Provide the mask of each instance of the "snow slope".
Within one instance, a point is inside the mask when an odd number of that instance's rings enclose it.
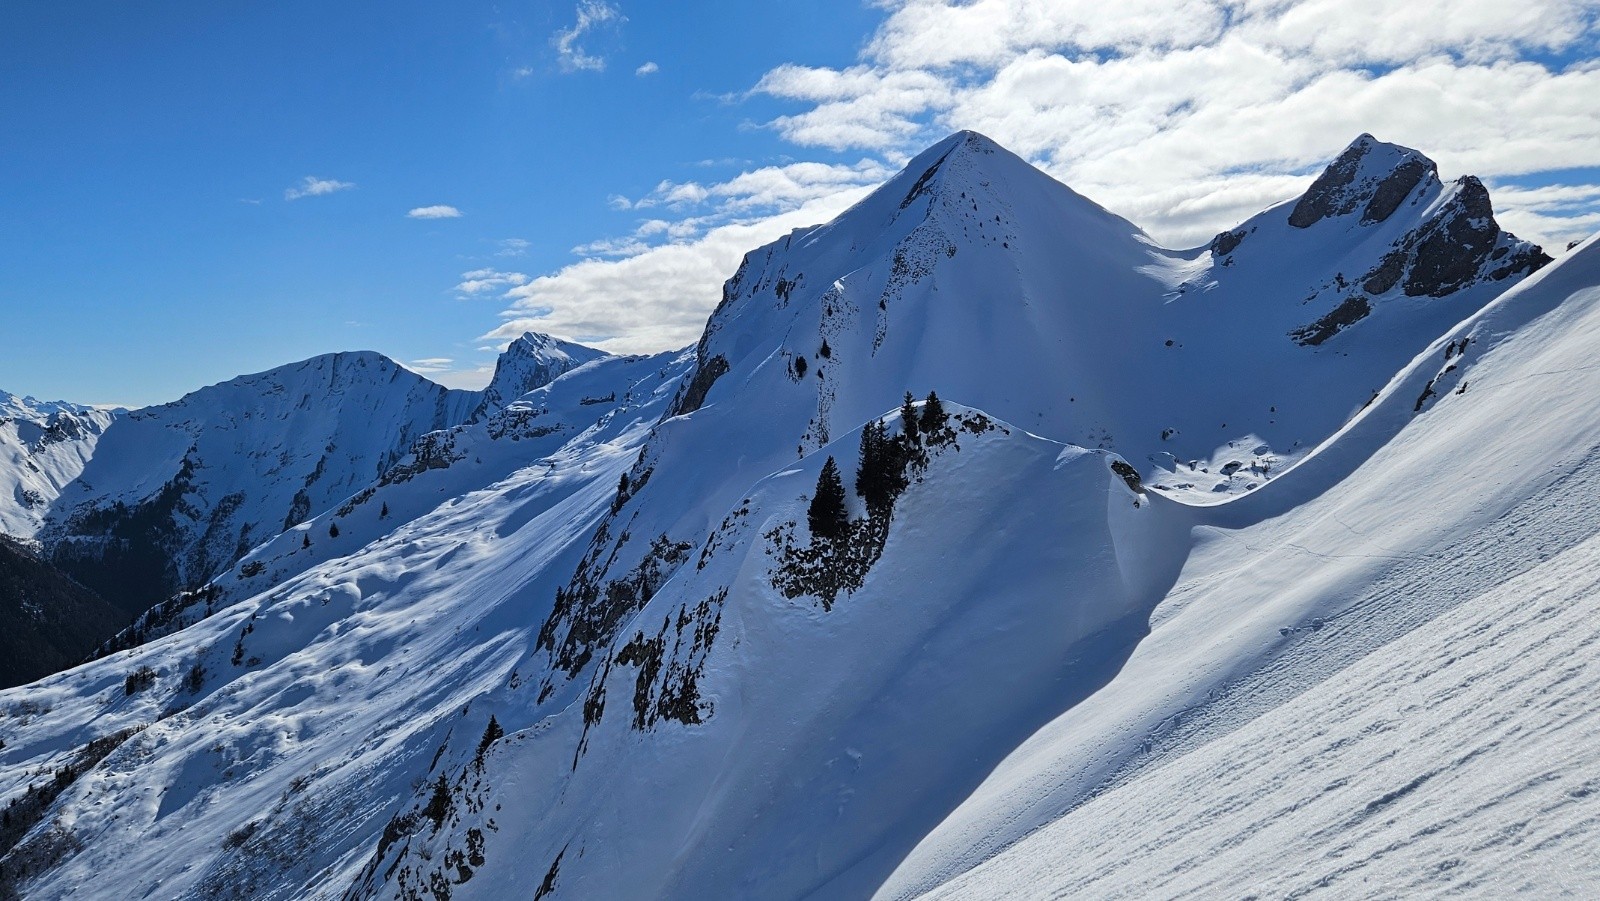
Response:
[[[1063,446],[952,404],[952,440],[929,448],[930,461],[895,507],[885,544],[864,586],[825,607],[814,595],[781,589],[773,576],[791,545],[811,543],[803,512],[823,459],[818,454],[756,485],[679,575],[654,596],[577,701],[514,735],[473,774],[475,787],[443,831],[422,830],[373,862],[372,872],[388,875],[363,885],[362,895],[408,897],[441,875],[455,880],[451,854],[474,829],[484,837],[468,890],[480,897],[508,897],[527,890],[530,868],[554,870],[567,897],[858,897],[871,892],[895,861],[996,763],[995,752],[1026,737],[1068,695],[1082,697],[1110,675],[1136,642],[1149,606],[1165,587],[1158,548],[1175,543],[1172,502],[1140,496],[1110,469],[1108,453]],[[855,434],[825,448],[853,471]],[[527,691],[495,700],[501,722],[514,727],[509,710]]]
[[[427,433],[486,418],[577,365],[606,356],[603,352],[530,332],[513,342],[499,359],[493,381],[484,392],[450,391],[373,352],[332,354],[204,388],[175,402],[127,413],[112,423],[109,414],[63,409],[33,414],[42,431],[19,419],[13,427],[30,430],[26,446],[0,472],[11,478],[44,484],[16,486],[17,504],[0,504],[1,525],[20,537],[40,539],[57,562],[133,615],[183,589],[199,588],[258,544],[302,522],[376,480]]]
[[[975,136],[961,135],[933,149],[903,175],[831,225],[794,236],[748,258],[697,348],[697,372],[629,475],[649,486],[622,498],[557,601],[540,639],[552,666],[533,717],[505,720],[539,735],[453,773],[467,800],[414,831],[432,804],[425,791],[396,822],[400,840],[374,857],[362,894],[414,898],[435,880],[467,882],[450,868],[475,856],[473,883],[490,898],[526,876],[526,851],[542,849],[549,884],[581,896],[855,896],[875,888],[936,818],[961,815],[952,797],[1013,749],[1008,738],[1100,693],[1097,675],[1133,649],[1167,584],[1153,575],[1182,564],[1203,513],[1146,497],[1165,537],[1116,567],[1154,581],[1148,594],[1108,598],[1081,557],[1057,563],[1038,546],[993,563],[965,528],[1005,526],[1007,546],[1026,549],[1051,515],[1086,503],[1070,491],[1037,508],[996,486],[1040,488],[1023,464],[979,479],[1004,509],[967,496],[936,513],[910,504],[891,521],[889,537],[911,531],[974,580],[943,585],[885,551],[859,592],[863,606],[896,606],[924,628],[939,630],[953,602],[1019,596],[1039,623],[1046,609],[1110,606],[1129,627],[1081,651],[1087,632],[1042,629],[1061,643],[985,653],[979,637],[1007,626],[978,619],[956,629],[969,648],[930,642],[908,659],[893,654],[903,634],[866,626],[833,643],[791,629],[769,647],[747,637],[787,611],[773,601],[796,509],[828,455],[852,472],[856,432],[837,433],[877,396],[880,410],[922,372],[946,398],[1023,411],[1046,434],[1081,426],[1079,397],[1039,389],[1092,360],[1109,409],[1128,419],[1147,414],[1139,399],[1166,347],[1142,357],[1134,344],[1086,340],[1097,321],[1161,335],[1167,322],[1216,365],[1189,370],[1189,408],[1150,404],[1159,416],[1201,410],[1214,421],[1243,397],[1255,405],[1232,443],[1255,442],[1278,414],[1312,438],[1291,462],[1337,431],[1372,393],[1392,415],[1402,388],[1376,391],[1456,320],[1491,299],[1503,280],[1482,271],[1442,298],[1373,290],[1368,317],[1340,330],[1341,352],[1294,340],[1289,327],[1303,312],[1265,307],[1263,286],[1305,276],[1311,258],[1379,267],[1400,247],[1410,253],[1475,209],[1469,181],[1448,190],[1421,174],[1394,205],[1418,208],[1412,220],[1339,211],[1297,225],[1286,203],[1242,231],[1272,255],[1220,267],[1239,293],[1217,293],[1253,315],[1218,324],[1205,292],[1186,298],[1199,256],[1157,250],[1133,230]],[[925,667],[964,675],[1002,660],[1045,695],[988,689],[980,716],[960,675],[903,693],[873,677],[885,648],[892,673]],[[920,270],[914,256],[931,230],[946,237],[979,210],[1019,199],[1017,235],[941,244]],[[743,487],[765,471],[789,472],[789,452],[802,457],[789,509]],[[895,761],[889,773],[940,772],[938,778],[833,775],[878,754]],[[1085,584],[1090,600],[1043,599],[1025,585],[1034,576],[1050,586]],[[1059,543],[1103,563],[1119,553],[1069,529]],[[896,727],[852,742],[855,704]],[[1283,364],[1282,384],[1237,379],[1263,359]],[[1116,303],[1061,300],[1059,284],[1101,289]],[[1345,157],[1419,157],[1363,139]],[[829,617],[859,601],[800,592]],[[818,661],[863,683],[813,682]],[[1122,699],[1122,709],[1161,721],[1170,711]],[[1497,232],[1482,254],[1492,263],[1500,246],[1534,252]],[[1236,517],[1275,490],[1216,508]],[[809,290],[804,270],[848,273]],[[991,264],[1015,240],[1022,251],[1009,270]],[[745,668],[720,663],[723,642],[733,641]],[[1042,675],[1072,659],[1094,661],[1069,675]],[[1244,355],[1227,342],[1242,333],[1262,348]],[[888,314],[909,301],[923,307],[901,324]],[[501,852],[496,829],[516,836],[516,854]],[[933,710],[963,710],[945,733]],[[1418,251],[1401,269],[1408,274],[1432,264]],[[1350,394],[1350,373],[1366,373],[1370,386]],[[1305,481],[1340,455],[1323,451]],[[643,809],[661,829],[630,825]],[[647,773],[638,785],[617,782],[619,773]],[[1386,179],[1368,177],[1371,206]],[[631,684],[634,710],[615,711]],[[574,746],[570,774],[555,761]],[[737,639],[722,638],[734,609]],[[1227,494],[1252,486],[1217,481]],[[848,835],[837,847],[815,836]]]
[[[413,781],[456,728],[483,729],[474,705],[498,687],[522,681],[514,667],[529,652],[556,573],[568,571],[644,437],[673,397],[689,359],[607,357],[569,375],[572,403],[560,407],[558,386],[525,399],[522,423],[509,411],[460,433],[454,447],[469,452],[449,465],[385,485],[343,519],[353,536],[368,528],[383,533],[369,544],[299,572],[174,634],[0,696],[0,797],[19,799],[45,775],[89,758],[92,739],[110,736],[121,742],[65,791],[0,860],[0,893],[19,889],[25,897],[338,897],[373,850],[393,807],[411,794]],[[509,427],[537,422],[544,407],[565,420],[597,386],[624,399],[552,443]],[[386,497],[392,511],[428,509],[390,531],[365,521]],[[129,682],[148,666],[148,684]],[[489,436],[497,421],[508,429]]]
[[[571,676],[583,667],[644,598],[616,604],[614,590],[649,561],[652,538],[698,543],[752,483],[897,404],[903,391],[934,391],[1056,441],[1116,450],[1171,496],[1206,502],[1253,489],[1332,433],[1417,352],[1512,281],[1485,275],[1442,297],[1409,297],[1397,286],[1371,300],[1372,313],[1318,347],[1297,343],[1288,333],[1345,293],[1339,272],[1381,267],[1394,248],[1459,218],[1462,192],[1424,177],[1389,218],[1368,223],[1349,213],[1297,228],[1282,205],[1245,224],[1242,241],[1220,260],[1215,250],[1171,251],[979,135],[964,131],[932,147],[895,178],[831,224],[800,232],[748,255],[698,344],[696,373],[630,476],[655,485],[618,508],[559,601],[545,640],[558,670]],[[1350,150],[1372,156],[1382,149],[1365,137]],[[1496,240],[1534,252],[1495,230]]]
[[[671,353],[646,357],[602,355],[522,397],[484,420],[428,433],[416,440],[408,453],[375,480],[334,506],[262,543],[208,583],[202,592],[185,593],[155,606],[106,648],[117,650],[184,628],[230,602],[264,591],[308,569],[356,551],[440,506],[504,480],[538,460],[548,475],[565,459],[557,453],[572,441],[588,441],[617,422],[629,422],[664,384],[675,388],[693,357]],[[542,492],[546,504],[556,495]]]
[[[1591,401],[1600,387],[1592,346],[1600,328],[1600,247],[1593,239],[1444,337],[1393,382],[1384,398],[1311,461],[1202,527],[1184,574],[1152,618],[1152,631],[1113,682],[1026,742],[901,866],[881,896],[910,897],[948,884],[950,897],[1073,894],[1150,896],[1238,889],[1242,877],[1273,894],[1294,894],[1327,883],[1360,894],[1400,885],[1490,895],[1542,886],[1592,894],[1600,882],[1600,859],[1563,850],[1579,846],[1600,812],[1586,785],[1600,777],[1600,762],[1592,753],[1566,754],[1594,734],[1583,685],[1594,676],[1582,595],[1595,563],[1593,498],[1600,485],[1600,426]],[[1128,815],[1144,820],[1137,853],[1100,865],[1091,846]],[[1222,759],[1249,769],[1218,782],[1193,777]],[[1444,351],[1464,337],[1473,340],[1451,368]],[[1365,889],[1341,880],[1351,873],[1370,880]]]
[[[62,489],[39,536],[59,564],[132,614],[180,589],[197,587],[256,544],[323,509],[379,476],[422,434],[463,421],[476,397],[468,392],[449,392],[373,352],[329,355],[205,388],[175,402],[128,413],[108,427],[81,473]]]

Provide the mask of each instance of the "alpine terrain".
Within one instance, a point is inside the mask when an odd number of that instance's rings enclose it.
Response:
[[[849,211],[747,253],[694,347],[652,356],[615,356],[536,334],[511,343],[485,392],[448,391],[374,353],[337,353],[199,390],[163,407],[111,412],[5,397],[0,520],[32,582],[0,599],[36,628],[122,613],[92,660],[0,693],[0,898],[922,898],[1469,895],[1594,896],[1600,882],[1600,428],[1600,249],[1593,238],[1556,258],[1499,228],[1482,182],[1445,176],[1420,152],[1360,135],[1308,187],[1197,248],[1171,249],[973,131],[940,141]]]

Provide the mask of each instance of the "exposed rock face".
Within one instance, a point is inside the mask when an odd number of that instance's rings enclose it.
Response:
[[[1219,258],[1225,257],[1234,252],[1243,241],[1247,233],[1244,229],[1221,232],[1213,238],[1209,246],[1213,254]]]
[[[1364,225],[1386,221],[1426,178],[1437,179],[1437,170],[1431,160],[1417,156],[1404,161],[1379,183],[1364,211],[1361,221]]]
[[[1344,295],[1333,309],[1315,321],[1290,332],[1290,338],[1303,346],[1317,346],[1373,312],[1382,296],[1398,291],[1408,297],[1445,298],[1471,285],[1531,274],[1552,260],[1541,248],[1502,230],[1495,219],[1487,190],[1477,178],[1467,175],[1450,184],[1440,182],[1435,163],[1416,151],[1362,135],[1328,166],[1296,204],[1287,222],[1293,227],[1304,228],[1361,214],[1355,222],[1345,219],[1344,228],[1357,231],[1390,223],[1382,239],[1392,241],[1370,269],[1353,281],[1338,277],[1336,294]],[[1213,250],[1232,234],[1224,233],[1213,240]],[[1415,211],[1395,219],[1402,207]]]
[[[1373,295],[1388,292],[1401,282],[1405,296],[1443,297],[1481,279],[1502,280],[1513,275],[1531,274],[1553,259],[1540,248],[1502,231],[1494,218],[1488,192],[1477,178],[1467,175],[1456,182],[1456,192],[1438,213],[1400,241],[1362,281],[1362,288]]]
[[[1366,297],[1358,295],[1346,299],[1332,311],[1315,322],[1291,333],[1291,337],[1299,344],[1306,346],[1318,346],[1346,327],[1355,323],[1369,315],[1372,308]]]
[[[1308,228],[1326,219],[1341,217],[1362,209],[1361,224],[1370,225],[1386,221],[1417,188],[1437,181],[1437,168],[1431,160],[1412,149],[1379,141],[1364,133],[1324,170],[1295,206],[1288,220],[1290,225],[1299,228]]]

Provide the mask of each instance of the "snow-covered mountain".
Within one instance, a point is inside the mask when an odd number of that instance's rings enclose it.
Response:
[[[492,380],[484,390],[471,418],[476,421],[502,409],[520,397],[553,381],[562,374],[583,364],[607,355],[604,351],[538,333],[528,332],[511,343],[498,359]]]
[[[16,482],[13,504],[0,504],[7,533],[41,542],[54,562],[134,616],[180,591],[198,589],[260,543],[324,511],[380,477],[429,433],[486,417],[583,362],[606,356],[603,352],[531,332],[513,342],[500,357],[492,384],[483,392],[449,391],[373,352],[331,354],[201,389],[175,402],[114,416],[71,405],[6,400],[7,421],[0,438],[10,458],[0,476]]]
[[[31,538],[39,531],[52,504],[65,486],[77,478],[93,453],[97,442],[117,413],[64,402],[42,402],[0,391],[0,533],[17,538]]]
[[[1583,850],[1599,815],[1592,616],[1585,595],[1599,436],[1591,346],[1600,332],[1600,249],[1591,241],[1556,262],[1499,229],[1477,181],[1444,182],[1417,152],[1360,137],[1307,190],[1198,248],[1171,251],[977,134],[957,133],[838,219],[749,253],[696,347],[679,355],[589,360],[499,411],[428,434],[231,567],[144,643],[0,697],[0,797],[12,803],[0,839],[0,891],[27,897],[759,898],[1297,893],[1324,884],[1358,895],[1403,878],[1417,890],[1593,892],[1600,860]]]
[[[181,588],[196,588],[255,545],[359,490],[399,459],[419,436],[464,420],[478,399],[474,393],[444,389],[375,353],[335,353],[201,389],[177,401],[128,413],[108,426],[79,476],[64,486],[40,535],[57,563],[134,615]]]

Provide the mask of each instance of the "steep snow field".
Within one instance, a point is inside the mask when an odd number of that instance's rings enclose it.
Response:
[[[1592,537],[1485,591],[1478,584],[1454,585],[1464,599],[1438,621],[1373,649],[1354,663],[1246,724],[1112,789],[924,898],[1093,898],[1358,896],[1593,897],[1600,891],[1600,865],[1593,852],[1600,834],[1600,767],[1595,750],[1600,730],[1600,540]],[[1349,639],[1333,630],[1323,641]]]
[[[1561,755],[1595,730],[1582,682],[1595,677],[1591,626],[1552,632],[1551,616],[1565,623],[1593,575],[1594,500],[1600,485],[1600,369],[1592,350],[1600,324],[1600,248],[1593,240],[1445,337],[1391,384],[1387,396],[1300,472],[1291,472],[1227,514],[1268,517],[1245,528],[1202,526],[1182,578],[1152,617],[1152,631],[1111,683],[1025,742],[901,867],[880,894],[905,898],[933,888],[1004,848],[1005,852],[951,887],[976,894],[1047,891],[1169,895],[1255,879],[1272,895],[1313,887],[1392,849],[1411,849],[1372,865],[1373,893],[1400,878],[1442,890],[1479,879],[1501,862],[1494,884],[1509,889],[1549,867],[1550,882],[1589,895],[1600,882],[1600,857],[1563,854],[1600,812],[1584,783],[1600,778],[1600,754]],[[1193,829],[1194,844],[1141,835],[1142,855],[1111,863],[1095,856],[1110,812],[1167,818],[1161,831]],[[1470,853],[1475,843],[1524,829],[1529,813],[1560,796],[1573,806],[1571,829],[1543,823],[1545,842],[1515,841],[1485,858]],[[1412,421],[1414,399],[1441,367],[1439,348],[1468,335],[1475,338],[1463,363],[1432,405]],[[1253,775],[1214,783],[1189,778],[1202,761],[1239,760],[1248,746]],[[1472,815],[1434,839],[1430,807],[1460,791]],[[1415,871],[1419,856],[1451,850],[1469,867],[1425,876]],[[1518,796],[1518,772],[1552,782],[1549,795]],[[1372,813],[1413,790],[1416,797],[1366,824],[1362,812]],[[1480,733],[1477,744],[1439,740],[1452,731]],[[1499,623],[1500,615],[1530,622],[1530,635]],[[1324,492],[1322,484],[1351,462],[1357,469]],[[1302,820],[1276,821],[1281,808],[1307,809]],[[1527,660],[1519,651],[1546,642],[1548,652]],[[1535,697],[1553,682],[1564,686],[1555,697]],[[1372,767],[1355,780],[1348,771],[1359,763]],[[1240,857],[1217,856],[1238,844]]]

